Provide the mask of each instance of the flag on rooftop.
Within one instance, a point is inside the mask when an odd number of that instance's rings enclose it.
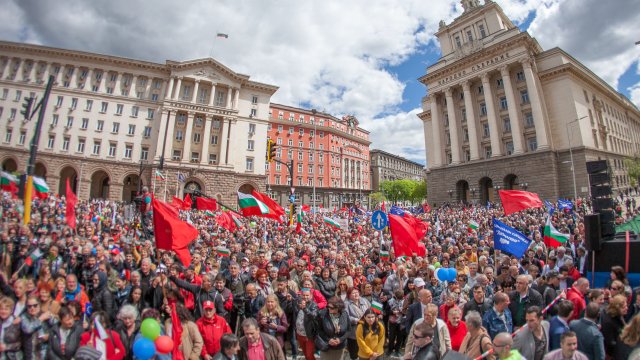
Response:
[[[217,33],[217,38],[221,38],[228,39],[229,35],[228,37],[228,34],[224,33]]]

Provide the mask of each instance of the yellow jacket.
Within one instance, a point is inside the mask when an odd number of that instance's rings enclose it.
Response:
[[[378,321],[379,330],[378,334],[374,334],[373,332],[369,331],[367,335],[363,337],[364,325],[364,321],[360,320],[357,326],[356,333],[356,339],[359,347],[358,356],[361,358],[368,359],[375,353],[382,355],[384,354],[385,333],[385,329],[382,323]]]

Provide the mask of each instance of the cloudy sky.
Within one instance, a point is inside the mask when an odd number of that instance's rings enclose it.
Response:
[[[415,114],[420,113],[420,101],[426,90],[417,80],[440,55],[434,34],[440,20],[450,21],[463,11],[459,1],[451,0],[323,0],[194,0],[185,2],[166,0],[145,1],[119,0],[0,0],[0,35],[3,39],[121,56],[150,61],[183,60],[212,56],[234,70],[249,75],[255,80],[280,86],[272,101],[289,105],[320,109],[335,115],[354,114],[371,133],[372,146],[424,163],[425,157],[422,124]],[[614,87],[640,105],[640,47],[633,44],[640,39],[640,0],[496,0],[512,20],[523,30],[528,30],[546,50],[559,45]],[[229,39],[216,39],[216,33],[228,33]]]

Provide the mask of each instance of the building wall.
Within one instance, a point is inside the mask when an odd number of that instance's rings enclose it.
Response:
[[[371,161],[372,191],[380,191],[382,182],[390,180],[410,179],[419,181],[424,179],[424,166],[396,155],[391,154],[380,150],[373,150],[370,152],[371,156]]]
[[[46,173],[50,188],[55,188],[55,182],[64,183],[68,176],[79,182],[80,196],[130,200],[129,183],[137,184],[142,162],[142,184],[153,185],[151,169],[158,169],[163,149],[165,158],[166,193],[182,195],[185,189],[207,188],[229,202],[234,201],[236,190],[242,186],[263,187],[265,182],[264,142],[255,140],[266,136],[269,100],[278,87],[251,81],[248,76],[236,73],[213,59],[203,59],[180,62],[171,61],[161,64],[103,55],[0,41],[0,120],[7,126],[0,126],[0,161],[20,165],[16,170],[23,172],[26,166],[20,155],[28,150],[28,145],[35,129],[35,119],[25,122],[19,113],[25,97],[33,95],[41,99],[49,74],[55,81],[46,109],[39,145],[39,159],[48,159],[40,162],[40,173]],[[188,178],[186,182],[177,184],[178,170]],[[101,163],[105,171],[96,174],[93,163]],[[165,192],[163,181],[155,187],[156,192]]]
[[[362,200],[370,191],[370,176],[369,133],[358,126],[357,119],[350,125],[346,119],[339,119],[329,114],[278,104],[271,104],[270,113],[269,129],[264,141],[269,138],[277,142],[276,158],[287,163],[293,158],[294,162],[293,184],[296,189],[296,196],[305,204],[312,203],[313,184],[316,188],[317,203],[327,207],[347,202]],[[289,175],[286,166],[274,162],[267,166],[269,188],[273,196],[283,203],[287,201],[289,193],[288,181]]]

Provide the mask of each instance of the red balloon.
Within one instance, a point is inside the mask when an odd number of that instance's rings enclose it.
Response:
[[[173,340],[169,336],[163,335],[165,336],[160,336],[155,340],[155,344],[157,352],[161,354],[167,354],[171,352],[173,350],[174,344]]]

